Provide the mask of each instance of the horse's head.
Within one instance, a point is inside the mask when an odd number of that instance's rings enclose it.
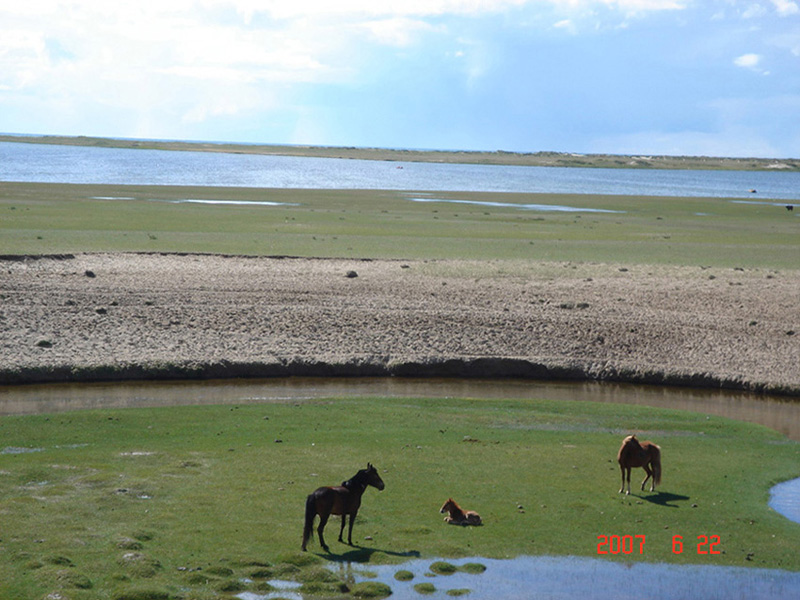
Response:
[[[624,438],[622,443],[618,452],[618,460],[628,460],[628,457],[641,455],[644,451],[639,441],[634,434]]]
[[[623,446],[630,445],[636,447],[640,447],[640,444],[635,434],[626,437],[623,441]]]
[[[449,498],[443,505],[440,510],[440,513],[443,514],[448,513],[455,505],[455,503],[452,498]]]
[[[379,490],[383,490],[385,488],[385,484],[379,475],[376,468],[369,462],[366,470],[361,472],[365,473],[365,483],[374,487]]]

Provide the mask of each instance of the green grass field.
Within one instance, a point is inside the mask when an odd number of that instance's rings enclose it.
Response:
[[[306,595],[342,595],[341,583],[319,567],[346,562],[399,564],[411,557],[509,557],[519,555],[598,555],[598,536],[645,536],[643,552],[606,556],[617,560],[748,566],[800,570],[800,528],[767,508],[768,490],[776,482],[800,475],[800,445],[764,428],[692,413],[615,405],[529,401],[394,399],[373,398],[230,407],[216,406],[94,411],[0,418],[0,598],[116,599],[219,598],[240,590],[267,591],[266,580],[274,577],[304,580]],[[84,252],[205,252],[235,254],[410,259],[532,260],[785,269],[798,269],[798,218],[780,205],[735,203],[727,200],[555,195],[435,193],[435,199],[512,204],[552,204],[620,212],[538,212],[507,206],[410,201],[416,194],[386,191],[275,190],[0,183],[0,254],[50,254]],[[318,485],[338,484],[368,462],[378,465],[387,487],[384,492],[368,489],[354,535],[358,548],[337,544],[335,522],[326,530],[334,555],[322,555],[315,539],[308,554],[299,554],[304,497]],[[632,430],[659,443],[664,450],[664,482],[658,492],[620,496],[616,452],[623,436]],[[483,515],[483,528],[446,526],[437,510],[448,495]],[[719,554],[698,554],[698,536],[720,536]],[[278,206],[177,203],[187,199],[284,203]],[[674,536],[682,536],[683,553],[672,553]]]
[[[528,400],[414,399],[364,398],[248,405],[81,411],[50,415],[4,417],[0,422],[0,516],[0,598],[42,598],[54,591],[71,598],[215,598],[223,591],[262,590],[268,577],[310,580],[330,592],[341,583],[321,582],[320,566],[346,562],[399,564],[411,557],[512,557],[518,555],[598,555],[598,535],[645,536],[644,549],[607,559],[706,565],[733,565],[800,570],[800,527],[767,508],[768,488],[776,482],[800,475],[800,445],[766,428],[693,413],[622,405]],[[371,461],[379,468],[387,489],[367,489],[354,533],[355,549],[336,542],[337,521],[326,529],[333,555],[322,554],[315,536],[307,554],[300,554],[304,497],[318,486],[338,484]],[[663,446],[664,481],[656,493],[637,491],[644,471],[634,472],[634,494],[619,496],[619,471],[614,458],[623,435],[633,430]],[[448,495],[482,514],[485,524],[474,529],[446,525],[437,511]],[[719,554],[698,554],[697,537],[720,536]],[[672,553],[675,535],[682,535],[683,553]]]
[[[41,254],[104,251],[200,252],[235,254],[357,258],[439,259],[445,258],[607,262],[614,264],[653,264],[756,268],[798,268],[800,241],[797,217],[781,204],[742,204],[723,199],[481,193],[438,193],[422,196],[446,200],[511,204],[507,206],[410,201],[421,194],[390,191],[294,190],[3,183],[0,187],[0,254]],[[607,210],[620,212],[547,212],[519,209],[515,205],[532,203]],[[244,206],[177,203],[190,198],[252,203]],[[279,202],[279,206],[263,206],[254,202]]]

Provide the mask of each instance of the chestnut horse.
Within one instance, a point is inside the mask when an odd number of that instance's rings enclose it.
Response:
[[[482,521],[480,515],[474,511],[465,511],[450,497],[440,509],[440,514],[449,513],[449,515],[443,519],[448,523],[456,525],[481,525]]]
[[[348,536],[348,544],[352,546],[352,532],[355,519],[361,504],[361,498],[368,485],[383,491],[385,485],[374,466],[368,463],[367,469],[360,470],[350,479],[344,482],[339,486],[318,488],[307,497],[305,512],[305,524],[302,543],[302,550],[306,552],[308,540],[313,536],[313,523],[317,514],[321,517],[317,528],[320,544],[325,551],[329,553],[329,549],[324,540],[323,530],[331,514],[342,516],[341,525],[338,541],[343,542],[342,538],[347,516],[350,516]]]
[[[650,491],[655,491],[655,485],[661,483],[661,454],[659,446],[649,441],[639,442],[633,434],[624,439],[618,453],[617,459],[620,466],[622,478],[622,486],[619,493],[624,493],[627,473],[627,490],[626,494],[630,495],[630,483],[631,467],[643,467],[647,475],[640,486],[643,492],[645,484],[652,476]]]

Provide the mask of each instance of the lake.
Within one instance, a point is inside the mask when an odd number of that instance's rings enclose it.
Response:
[[[236,187],[313,189],[368,189],[540,193],[739,198],[755,202],[800,200],[800,173],[776,171],[762,172],[567,168],[396,162],[323,158],[86,147],[0,142],[0,181],[17,182],[227,186]]]

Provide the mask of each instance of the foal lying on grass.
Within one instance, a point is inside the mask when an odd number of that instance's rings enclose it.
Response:
[[[450,513],[444,519],[447,523],[455,525],[471,525],[475,526],[482,525],[482,521],[480,515],[474,511],[465,511],[450,497],[440,509],[440,513]]]

